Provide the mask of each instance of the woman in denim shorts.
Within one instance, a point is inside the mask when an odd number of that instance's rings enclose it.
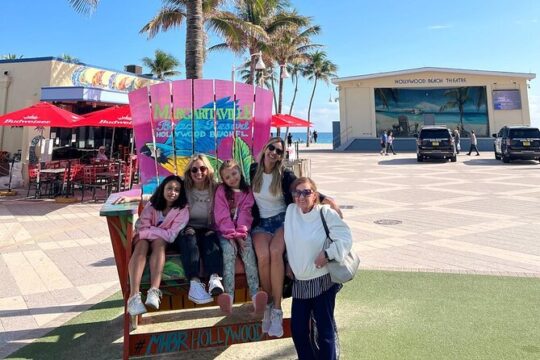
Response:
[[[250,170],[251,184],[255,200],[253,211],[253,219],[252,238],[258,262],[258,267],[261,286],[265,292],[269,294],[269,302],[264,313],[262,324],[262,331],[270,336],[279,337],[283,335],[282,321],[283,317],[281,306],[285,268],[283,257],[285,249],[283,226],[287,206],[294,202],[289,188],[296,178],[293,172],[284,167],[283,160],[285,145],[283,140],[279,137],[270,138],[259,155],[257,162],[252,164]],[[330,205],[338,211],[337,205],[332,200],[321,195],[321,201]]]

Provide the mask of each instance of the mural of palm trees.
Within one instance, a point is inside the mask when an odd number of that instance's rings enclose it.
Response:
[[[158,79],[163,80],[166,78],[181,74],[179,73],[181,72],[173,70],[181,64],[175,57],[170,54],[168,54],[161,50],[155,50],[155,58],[144,57],[142,60],[144,65],[150,69],[151,73],[155,75]]]
[[[312,104],[318,80],[321,80],[328,84],[331,77],[337,77],[337,66],[327,58],[326,52],[322,51],[316,51],[309,55],[309,60],[304,71],[304,76],[309,80],[314,80],[314,84],[308,108],[308,122],[311,122],[311,116],[310,118]],[[309,135],[310,129],[308,126],[307,133],[307,141],[306,146],[309,146]]]
[[[375,97],[379,99],[380,99],[384,108],[389,109],[390,100],[391,100],[396,104],[398,104],[399,98],[399,89],[395,88],[376,88],[375,91]]]
[[[441,112],[447,109],[453,109],[457,108],[460,114],[459,125],[461,134],[464,130],[463,122],[464,112],[464,107],[467,101],[471,100],[469,93],[469,87],[461,87],[445,90],[444,95],[448,98],[448,102],[440,107],[439,111]]]

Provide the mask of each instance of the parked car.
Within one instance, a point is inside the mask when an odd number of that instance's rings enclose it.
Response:
[[[417,161],[420,162],[427,158],[449,159],[453,162],[456,162],[457,156],[455,143],[451,131],[445,126],[424,126],[420,131],[417,137]]]
[[[503,163],[508,163],[512,160],[520,159],[521,160],[535,160],[540,161],[540,131],[538,128],[526,126],[505,126],[496,134],[492,134],[495,139],[494,142],[494,155],[497,160],[502,159]]]

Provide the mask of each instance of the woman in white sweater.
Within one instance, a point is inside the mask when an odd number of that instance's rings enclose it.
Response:
[[[334,314],[335,296],[341,285],[332,283],[326,265],[330,261],[336,261],[341,262],[352,247],[352,237],[350,229],[337,213],[328,206],[319,204],[317,188],[312,179],[303,177],[295,180],[291,186],[294,202],[288,206],[285,218],[284,235],[289,265],[294,276],[291,327],[294,344],[300,360],[317,358],[324,359],[336,359],[335,345]],[[310,331],[309,326],[311,313],[317,324],[318,342],[319,346],[318,353],[314,356],[310,340]],[[328,226],[332,242],[327,241],[325,232],[320,215],[321,211]]]

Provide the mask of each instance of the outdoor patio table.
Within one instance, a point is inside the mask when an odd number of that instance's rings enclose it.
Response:
[[[66,169],[67,168],[50,168],[48,169],[44,169],[40,170],[41,174],[54,174],[55,176],[55,182],[57,183],[59,179],[60,174],[64,174]],[[55,196],[59,195],[61,191],[61,186],[59,191],[55,191],[55,185],[53,182],[53,188],[54,196]],[[41,192],[42,191],[38,190],[35,195],[36,198],[41,197]],[[42,188],[38,185],[37,189],[38,189]]]

